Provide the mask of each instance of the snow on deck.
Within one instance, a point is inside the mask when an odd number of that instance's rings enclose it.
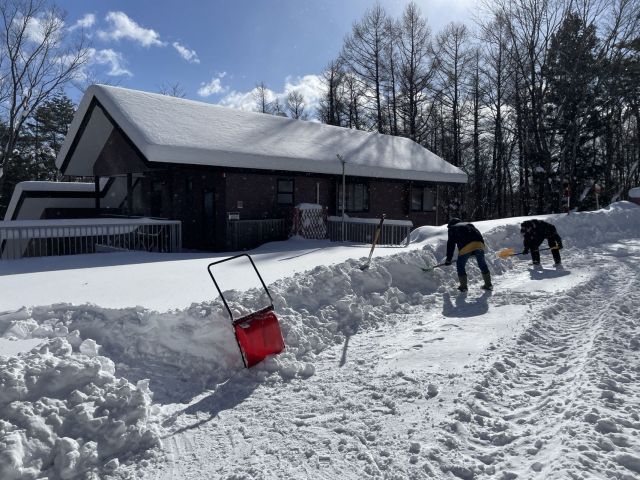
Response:
[[[168,223],[178,223],[178,221],[154,219],[150,218],[85,218],[81,219],[50,219],[28,220],[0,221],[0,228],[28,228],[47,227],[51,228],[60,227],[82,227],[97,226],[120,225],[164,225]]]

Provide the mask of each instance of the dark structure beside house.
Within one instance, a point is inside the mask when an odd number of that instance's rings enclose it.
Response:
[[[384,212],[390,219],[409,219],[417,226],[435,223],[438,185],[466,183],[467,177],[464,173],[409,139],[248,112],[156,94],[96,85],[86,91],[57,160],[57,165],[63,174],[94,178],[92,204],[88,205],[83,191],[83,203],[57,208],[53,199],[59,194],[52,190],[51,204],[47,205],[41,192],[39,208],[21,209],[25,199],[13,198],[5,219],[87,217],[109,214],[173,219],[182,221],[182,240],[184,248],[208,250],[232,250],[252,247],[258,240],[286,238],[296,203],[316,203],[325,206],[329,215],[340,215],[343,174],[346,194],[345,212],[354,217],[375,218]],[[28,195],[27,188],[13,195]]]

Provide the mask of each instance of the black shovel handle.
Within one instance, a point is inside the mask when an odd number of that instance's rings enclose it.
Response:
[[[538,249],[539,253],[540,251],[553,250],[559,250],[559,247],[544,247],[546,248],[542,248]],[[524,254],[524,252],[513,253],[514,256]],[[530,253],[529,251],[528,253]]]
[[[256,273],[270,301],[270,305],[262,310],[273,310],[273,300],[268,289],[257,268],[252,258],[247,254],[241,254],[211,263],[207,266],[208,272],[230,316],[232,323],[236,323],[243,320],[244,317],[234,320],[233,315],[220,287],[216,281],[213,274],[212,269],[213,266],[245,256],[248,258]]]

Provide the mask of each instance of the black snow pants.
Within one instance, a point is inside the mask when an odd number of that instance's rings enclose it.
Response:
[[[562,248],[562,242],[560,237],[557,232],[547,237],[547,241],[548,245],[551,249],[551,251],[555,264],[561,263],[560,249]],[[531,257],[534,264],[540,264],[540,253],[539,248],[542,241],[537,245],[531,247]]]

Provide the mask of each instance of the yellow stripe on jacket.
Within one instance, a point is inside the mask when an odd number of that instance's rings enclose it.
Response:
[[[473,241],[466,245],[461,249],[459,251],[459,256],[461,256],[469,253],[479,249],[484,250],[485,250],[485,246],[483,242],[477,241]]]

